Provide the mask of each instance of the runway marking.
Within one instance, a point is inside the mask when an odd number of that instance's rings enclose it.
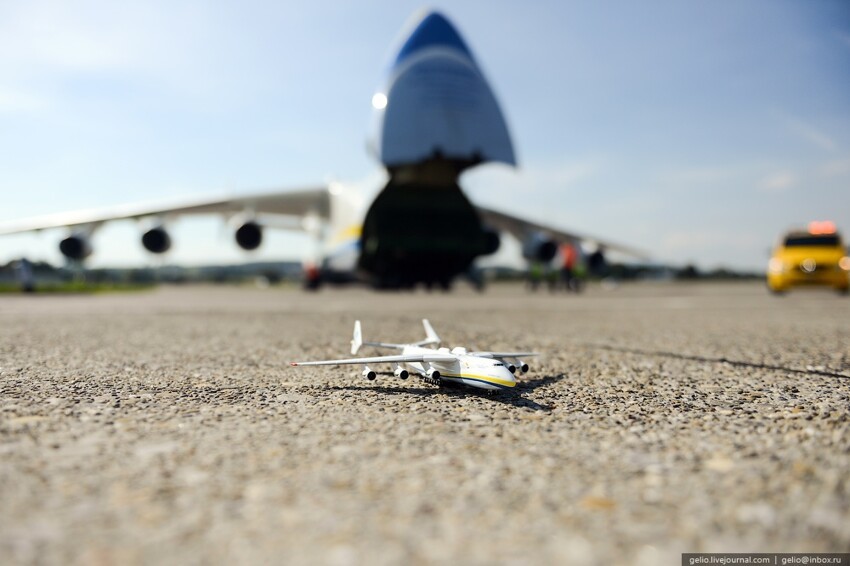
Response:
[[[835,378],[850,379],[850,375],[840,373],[814,369],[808,370],[751,362],[736,360],[731,360],[727,358],[714,358],[660,351],[654,351],[595,344],[584,344],[584,346],[595,349],[649,356],[667,357],[677,359],[707,363],[725,363],[733,366],[776,371],[783,371],[793,373],[808,375],[816,375]]]

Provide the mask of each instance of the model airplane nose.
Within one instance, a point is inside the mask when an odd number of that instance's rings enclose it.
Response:
[[[499,368],[503,370],[499,378],[505,382],[505,386],[511,388],[516,387],[517,381],[514,375],[506,368]]]

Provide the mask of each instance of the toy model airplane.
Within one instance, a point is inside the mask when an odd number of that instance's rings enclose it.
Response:
[[[356,355],[362,345],[401,350],[401,355],[395,355],[322,361],[298,362],[291,362],[291,366],[358,364],[364,364],[362,375],[371,381],[376,379],[377,373],[365,364],[390,363],[393,368],[393,375],[401,379],[407,379],[412,371],[428,382],[437,385],[445,383],[457,383],[488,390],[514,388],[517,382],[514,376],[514,372],[526,373],[530,366],[519,358],[539,355],[533,352],[469,352],[463,347],[433,349],[424,346],[439,345],[441,341],[427,319],[422,320],[427,335],[425,340],[409,344],[398,344],[375,342],[363,342],[360,321],[355,322],[353,338],[351,342],[351,354]]]

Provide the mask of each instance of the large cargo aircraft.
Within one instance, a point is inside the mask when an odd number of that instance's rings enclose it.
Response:
[[[86,210],[0,223],[0,235],[62,227],[69,231],[58,247],[67,259],[81,262],[93,252],[92,237],[103,223],[123,219],[143,220],[142,245],[153,254],[162,254],[172,246],[167,225],[181,215],[220,214],[234,227],[236,244],[247,251],[261,246],[264,228],[279,228],[305,231],[320,243],[318,255],[305,264],[305,281],[308,288],[317,288],[324,282],[365,281],[379,288],[409,288],[419,284],[448,288],[456,277],[468,272],[477,257],[494,253],[500,247],[500,233],[509,232],[521,242],[524,257],[532,261],[552,261],[561,241],[641,255],[626,247],[528,221],[503,212],[473,205],[457,182],[463,170],[491,161],[516,166],[515,154],[504,116],[488,83],[471,52],[453,25],[439,12],[426,12],[417,20],[391,66],[386,86],[371,100],[378,117],[376,153],[386,172],[384,186],[373,199],[359,186],[336,183],[300,189],[225,197],[185,199],[177,201],[128,205],[98,210]]]

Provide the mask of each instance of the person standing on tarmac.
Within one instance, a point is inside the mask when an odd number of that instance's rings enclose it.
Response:
[[[574,281],[574,269],[576,265],[577,257],[577,251],[575,247],[572,243],[563,243],[560,248],[562,261],[561,274],[561,282],[565,291],[569,292],[574,290],[573,279]]]
[[[31,293],[35,291],[35,282],[31,263],[25,258],[21,258],[15,265],[19,281],[21,285],[21,290],[26,293]]]

